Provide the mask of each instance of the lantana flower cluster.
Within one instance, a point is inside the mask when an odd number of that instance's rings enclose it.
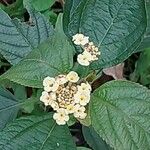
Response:
[[[73,71],[72,71],[65,75],[59,75],[55,78],[47,76],[43,81],[44,90],[41,95],[40,100],[41,101],[46,105],[44,106],[51,106],[55,112],[53,116],[53,119],[57,121],[55,122],[60,125],[64,125],[69,119],[69,115],[73,114],[75,118],[83,119],[87,116],[86,111],[85,113],[86,109],[85,106],[89,103],[90,99],[91,88],[90,84],[86,81],[80,81],[77,73]]]
[[[99,57],[101,53],[100,52],[98,48],[98,47],[95,46],[94,43],[89,41],[89,37],[85,36],[82,34],[78,34],[74,35],[72,40],[74,43],[74,44],[82,47],[84,51],[80,54],[78,55],[77,59],[78,63],[84,66],[88,66],[91,62],[98,60]]]

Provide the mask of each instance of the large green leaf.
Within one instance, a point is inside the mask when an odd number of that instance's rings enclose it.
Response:
[[[51,25],[49,23],[44,17],[44,16],[37,12],[29,9],[30,15],[31,16],[30,23],[33,25],[30,25],[26,23],[22,23],[18,20],[17,19],[13,20],[2,10],[0,9],[0,52],[12,65],[16,64],[23,58],[32,50],[37,47],[37,46],[48,38],[53,33],[53,29]]]
[[[89,146],[93,148],[93,150],[111,150],[111,147],[110,149],[109,145],[106,144],[95,131],[92,127],[87,127],[83,126],[82,129],[82,133],[83,131],[84,138],[88,144]]]
[[[39,0],[31,0],[31,2],[34,8],[38,11],[43,11],[49,9],[55,2],[55,0],[41,0],[43,1]]]
[[[148,24],[147,22],[147,28],[146,32],[144,36],[144,38],[142,42],[136,52],[140,50],[142,50],[146,48],[150,47],[150,0],[146,0],[147,15],[147,20]]]
[[[0,133],[1,138],[0,139],[0,149],[3,150],[76,150],[75,144],[73,143],[72,138],[67,127],[68,126],[60,126],[56,125],[55,121],[53,120],[52,115],[48,114],[50,115],[36,116],[24,117],[17,120],[10,124],[1,132]]]
[[[138,84],[126,81],[114,81],[107,83],[95,91],[92,97],[91,102],[91,114],[92,126],[95,130],[106,142],[117,150],[149,150],[150,146],[150,91],[146,88]]]
[[[13,81],[23,85],[28,86],[40,88],[42,87],[42,82],[45,76],[55,76],[59,74],[66,73],[72,68],[73,64],[73,55],[74,47],[70,45],[66,36],[64,35],[61,23],[61,17],[59,17],[59,20],[56,26],[56,30],[54,36],[49,40],[40,45],[39,47],[35,49],[23,60],[20,63],[13,67],[4,74],[1,78],[2,79],[8,79],[11,81]]]
[[[21,103],[18,103],[14,96],[8,91],[0,87],[0,130],[4,127],[5,127],[6,124],[11,121],[15,118],[16,118],[17,113],[19,109],[19,104]]]
[[[69,37],[79,32],[83,33],[84,35],[89,36],[91,41],[93,41],[96,45],[100,47],[101,55],[98,61],[97,61],[90,66],[94,69],[98,69],[114,65],[119,63],[126,59],[133,53],[140,43],[141,40],[146,29],[146,19],[145,4],[144,0],[84,0],[80,1],[72,0],[67,0],[65,4],[64,21],[64,28],[65,32]]]

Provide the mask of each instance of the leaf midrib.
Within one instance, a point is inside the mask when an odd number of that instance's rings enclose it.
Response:
[[[52,126],[52,127],[47,136],[43,142],[39,150],[42,150],[43,149],[45,144],[51,135],[51,134],[55,128],[56,126],[56,122],[55,121],[53,125]]]

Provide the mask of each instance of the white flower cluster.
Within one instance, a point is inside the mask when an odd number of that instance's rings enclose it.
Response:
[[[76,34],[75,36],[74,34],[72,41],[73,39],[74,44],[81,46],[83,49],[84,50],[83,53],[78,55],[77,59],[78,63],[84,66],[87,66],[92,62],[96,60],[98,60],[99,57],[101,53],[100,52],[98,49],[99,48],[95,46],[94,43],[89,41],[89,37],[87,37],[82,34]]]
[[[66,123],[69,119],[69,114],[73,114],[76,118],[84,119],[87,115],[85,112],[85,106],[89,103],[90,99],[91,87],[89,83],[87,82],[79,81],[79,77],[77,73],[73,71],[72,71],[65,75],[58,75],[58,76],[54,78],[52,77],[46,77],[43,81],[44,90],[41,95],[40,100],[41,101],[46,105],[44,106],[50,106],[56,111],[53,116],[54,119],[56,120],[57,124],[62,125],[66,124]]]

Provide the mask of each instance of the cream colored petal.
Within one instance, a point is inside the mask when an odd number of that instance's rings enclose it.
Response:
[[[66,121],[64,120],[56,120],[56,123],[59,125],[65,125],[66,123]]]
[[[54,92],[58,89],[59,85],[59,83],[57,82],[55,82],[52,87],[51,90]]]
[[[59,75],[56,80],[60,85],[67,83],[68,81],[66,77],[66,75]]]
[[[70,116],[66,115],[64,120],[67,122],[68,120],[69,122],[69,117]]]
[[[86,57],[88,61],[91,61],[92,60],[92,56],[90,52],[89,54],[89,52],[85,50],[82,54],[82,55]]]
[[[43,82],[43,86],[47,86],[51,85],[55,82],[55,78],[49,77],[49,76],[45,78],[44,78]]]
[[[87,115],[86,113],[81,113],[83,114],[80,114],[79,118],[81,119],[85,119]]]
[[[68,73],[66,77],[68,81],[75,83],[79,80],[79,77],[77,73],[73,71],[72,71]]]
[[[77,58],[78,63],[83,66],[89,66],[90,63],[87,57],[81,54],[79,54]]]
[[[51,106],[56,112],[59,108],[59,106],[57,102],[56,101],[52,101],[50,105],[51,105]]]
[[[83,46],[87,44],[88,42],[89,44],[89,37],[84,37],[81,41],[81,45]]]
[[[52,91],[52,87],[48,86],[45,86],[44,89],[46,92],[51,92]]]
[[[53,115],[53,119],[56,120],[58,119],[58,113],[54,113]]]

